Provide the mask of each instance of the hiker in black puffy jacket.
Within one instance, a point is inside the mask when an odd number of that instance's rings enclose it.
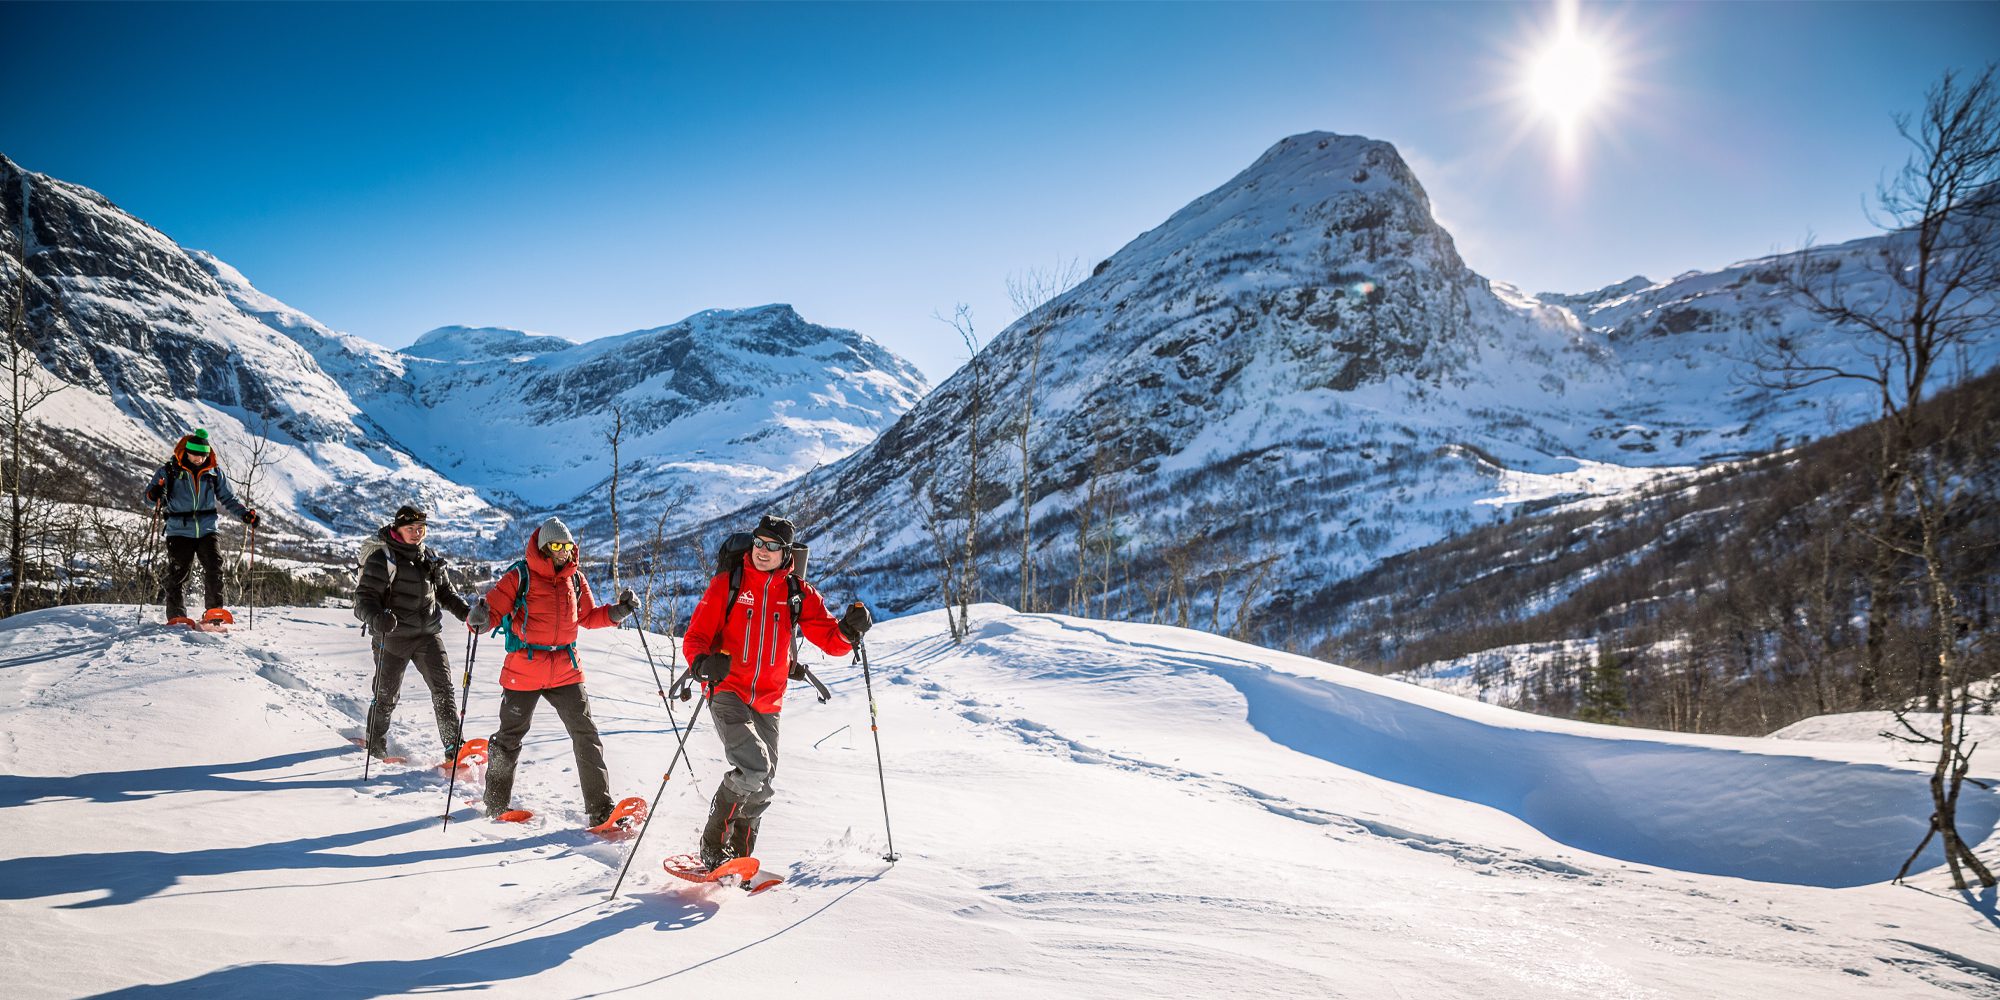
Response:
[[[471,610],[452,584],[445,559],[422,542],[427,532],[427,514],[408,504],[399,509],[392,523],[363,543],[361,569],[353,597],[353,614],[371,630],[378,664],[373,680],[373,698],[366,725],[365,746],[370,756],[385,757],[389,719],[399,699],[406,666],[413,663],[429,688],[440,739],[448,761],[454,757],[461,742],[447,650],[440,635],[443,609],[464,621]]]

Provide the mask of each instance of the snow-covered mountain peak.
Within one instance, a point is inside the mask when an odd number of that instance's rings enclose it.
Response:
[[[522,360],[573,348],[576,343],[565,338],[505,327],[474,327],[450,325],[428,331],[399,353],[414,358],[447,362],[464,362],[498,360]]]
[[[1591,291],[1578,293],[1544,292],[1533,296],[1543,304],[1562,306],[1569,309],[1580,317],[1601,306],[1618,302],[1662,284],[1642,275],[1636,275],[1627,279]]]
[[[1281,140],[1235,177],[1172,215],[1165,223],[1139,236],[1110,260],[1105,271],[1154,271],[1164,262],[1177,263],[1220,257],[1243,260],[1298,239],[1334,239],[1338,236],[1379,230],[1405,237],[1430,237],[1455,266],[1460,266],[1450,239],[1433,220],[1426,193],[1393,144],[1364,137],[1312,131]],[[1365,246],[1373,255],[1399,255],[1410,248],[1404,240],[1369,240]]]

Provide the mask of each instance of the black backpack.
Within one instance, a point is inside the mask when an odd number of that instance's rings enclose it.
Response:
[[[737,532],[727,536],[718,550],[715,575],[727,575],[729,579],[728,601],[725,606],[723,624],[726,624],[740,594],[742,578],[742,559],[753,549],[753,534]],[[787,576],[788,602],[793,627],[794,641],[800,636],[799,622],[802,611],[802,581],[810,550],[804,544],[794,544],[789,548],[793,571]]]

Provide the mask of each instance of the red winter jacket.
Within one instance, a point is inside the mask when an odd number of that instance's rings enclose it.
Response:
[[[769,573],[757,570],[746,553],[735,607],[724,624],[724,604],[728,600],[729,573],[714,576],[696,607],[683,637],[682,648],[690,665],[699,656],[712,652],[730,655],[730,672],[723,682],[708,691],[711,697],[718,691],[732,692],[758,713],[778,713],[790,677],[792,628],[788,587],[789,564]],[[851,652],[853,646],[845,640],[815,587],[801,582],[802,630],[804,637],[829,655],[840,656]]]
[[[538,530],[529,538],[525,559],[530,577],[523,616],[511,624],[514,636],[527,643],[544,646],[564,646],[575,642],[579,628],[614,627],[610,612],[613,605],[595,605],[586,579],[578,571],[578,562],[573,558],[559,570],[538,548]],[[578,684],[584,677],[567,650],[520,649],[507,654],[501,676],[502,687],[511,690],[540,690]],[[510,569],[483,597],[494,622],[514,612],[520,574]]]

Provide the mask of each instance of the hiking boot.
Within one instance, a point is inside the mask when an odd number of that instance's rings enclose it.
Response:
[[[758,830],[758,821],[738,819],[731,826],[730,834],[727,840],[726,853],[735,858],[746,858],[753,857]]]
[[[713,847],[705,842],[700,849],[700,859],[703,866],[710,871],[719,867],[728,860],[720,847]]]
[[[700,842],[700,856],[711,869],[730,857],[728,851],[735,819],[741,802],[730,790],[727,782],[720,782],[713,798],[710,813],[704,825]],[[709,858],[719,859],[710,864]]]

